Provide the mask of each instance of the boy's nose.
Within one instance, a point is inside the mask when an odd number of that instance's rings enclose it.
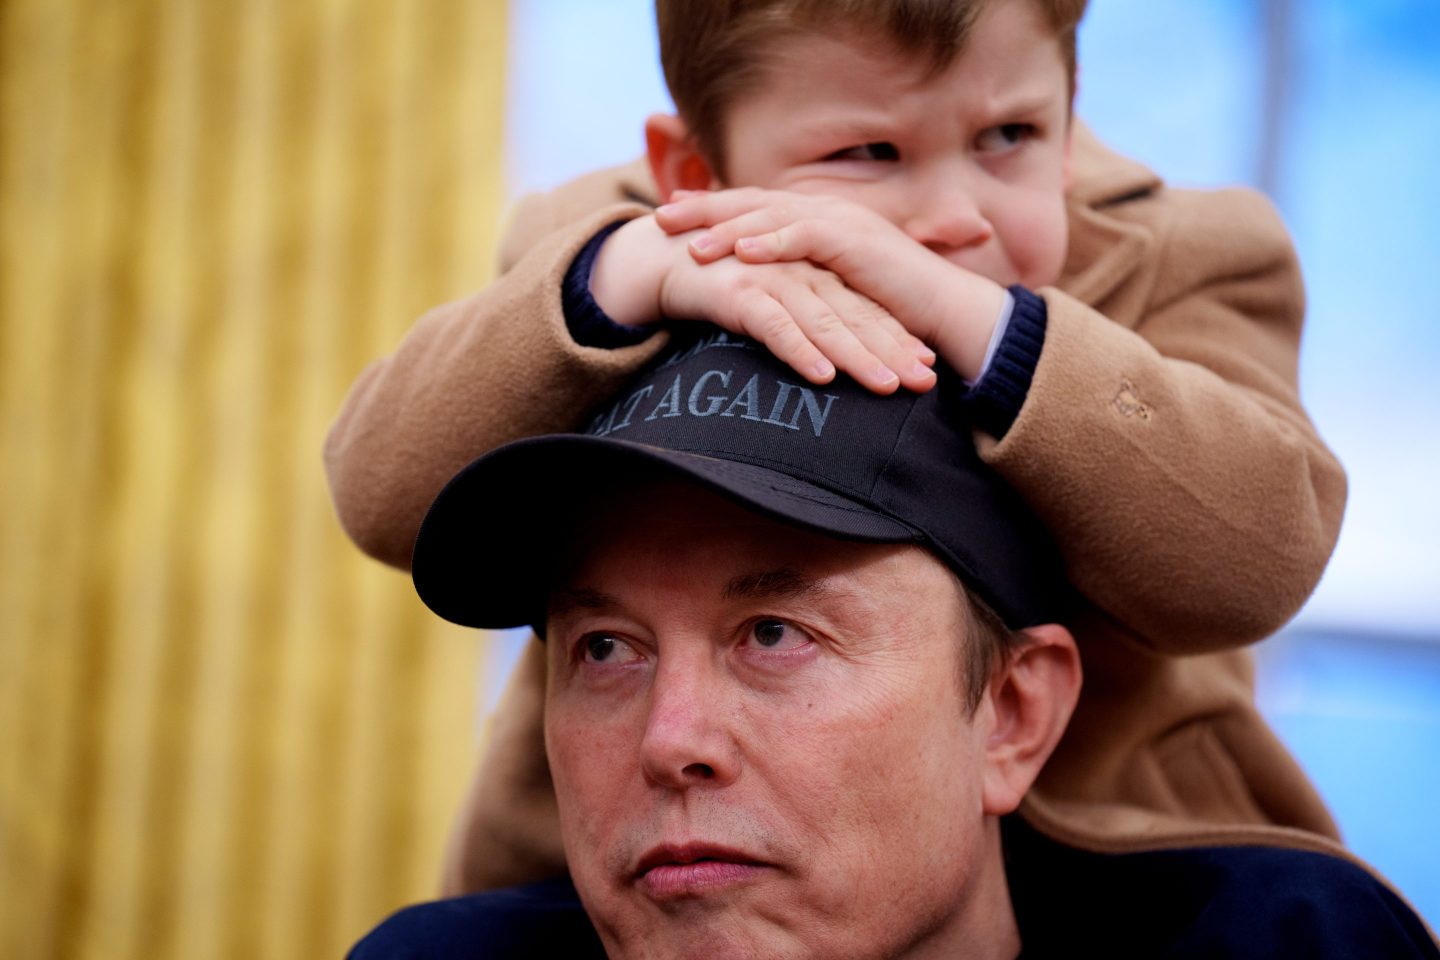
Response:
[[[934,185],[932,180],[932,186],[918,192],[911,207],[911,213],[904,224],[905,231],[911,238],[942,255],[955,251],[982,246],[994,236],[994,227],[978,206],[971,191],[956,183]]]

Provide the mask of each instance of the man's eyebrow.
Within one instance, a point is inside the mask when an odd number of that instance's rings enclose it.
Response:
[[[726,600],[748,599],[755,600],[799,598],[810,598],[833,595],[833,591],[823,581],[808,577],[793,568],[783,567],[737,575],[728,580],[722,590],[722,598]],[[574,610],[602,610],[621,606],[620,597],[587,587],[556,587],[550,594],[548,613],[552,616],[568,613]]]
[[[753,600],[803,598],[812,598],[831,595],[833,591],[822,581],[804,575],[790,566],[737,575],[728,581],[722,591],[722,598],[727,600],[746,599]]]
[[[613,608],[620,605],[619,597],[586,587],[558,587],[551,591],[547,612],[552,616],[569,612],[577,609],[594,610]]]

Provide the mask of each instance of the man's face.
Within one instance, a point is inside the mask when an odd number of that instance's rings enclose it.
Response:
[[[959,589],[945,568],[919,547],[841,542],[776,523],[686,484],[643,487],[607,507],[579,540],[552,595],[547,627],[549,666],[546,736],[570,872],[611,956],[795,957],[948,956],[1016,952],[995,821],[982,810],[983,749],[993,715],[987,705],[968,717],[959,674],[966,619]]]
[[[848,34],[813,34],[780,41],[767,57],[765,79],[759,91],[734,103],[726,115],[725,154],[728,186],[755,186],[845,197],[879,213],[916,240],[967,269],[1004,285],[1019,283],[1033,289],[1056,282],[1063,267],[1068,239],[1064,199],[1069,132],[1069,80],[1058,42],[1031,0],[993,0],[983,9],[961,54],[940,74],[926,78],[924,60]]]

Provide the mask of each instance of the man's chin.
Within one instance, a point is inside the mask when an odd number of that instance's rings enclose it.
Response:
[[[630,916],[632,922],[613,925],[597,923],[608,956],[613,960],[633,958],[698,958],[702,960],[748,960],[755,957],[778,958],[803,956],[806,952],[785,930],[774,925],[750,903],[738,903],[735,894],[677,899],[650,906],[662,915]]]
[[[581,898],[612,959],[638,957],[695,957],[704,960],[721,960],[732,957],[776,957],[794,954],[775,948],[792,940],[785,928],[795,919],[784,905],[793,903],[778,884],[783,872],[773,867],[748,866],[744,871],[731,869],[732,863],[706,867],[703,862],[686,866],[699,868],[683,876],[648,878],[643,876],[609,887],[606,898]]]

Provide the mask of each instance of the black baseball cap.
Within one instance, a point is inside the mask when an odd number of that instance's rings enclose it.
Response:
[[[961,398],[968,388],[956,373],[938,364],[936,385],[930,391],[879,396],[843,375],[823,387],[807,383],[760,344],[708,326],[695,326],[688,337],[673,336],[668,348],[591,421],[585,433],[546,435],[506,444],[468,464],[435,499],[419,531],[412,559],[412,577],[421,599],[440,617],[469,627],[500,628],[543,624],[552,562],[578,523],[578,510],[596,508],[585,492],[601,482],[665,475],[695,482],[764,515],[839,539],[922,545],[947,565],[1013,629],[1058,621],[1072,596],[1051,538],[1016,493],[979,459]]]

